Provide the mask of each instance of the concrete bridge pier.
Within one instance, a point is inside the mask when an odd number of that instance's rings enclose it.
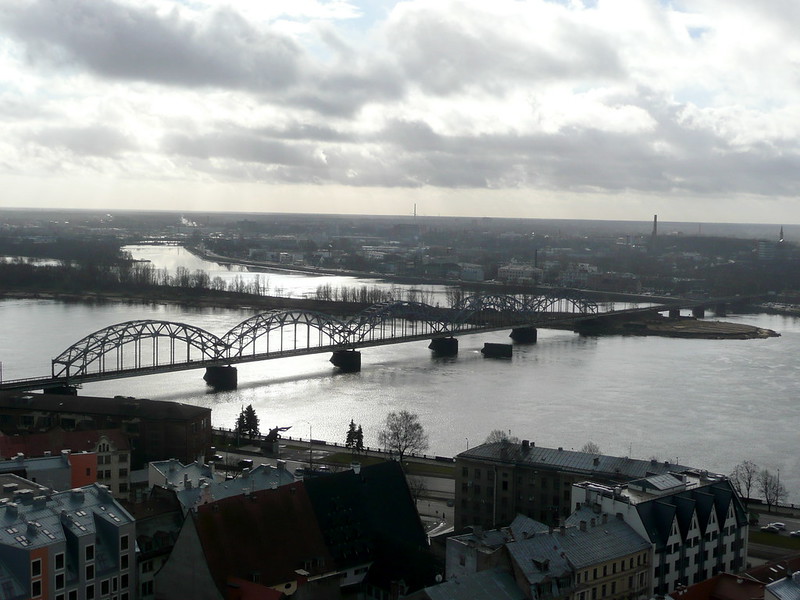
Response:
[[[718,303],[715,307],[714,311],[716,316],[720,317],[724,317],[727,316],[727,304],[723,303]]]
[[[206,383],[216,391],[222,391],[235,390],[238,385],[238,373],[236,368],[231,366],[214,366],[206,368],[206,372],[203,378]]]
[[[674,308],[669,310],[668,314],[669,318],[679,318],[680,316],[680,309]]]
[[[45,392],[51,394],[65,395],[78,396],[77,387],[70,385],[64,385],[46,389]]]
[[[455,356],[458,352],[458,340],[453,337],[441,337],[432,339],[428,347],[435,354],[439,356]]]
[[[705,307],[701,306],[697,306],[693,308],[692,309],[692,316],[696,318],[704,318],[705,314]]]
[[[536,327],[523,327],[521,328],[516,328],[512,329],[510,336],[514,342],[521,343],[536,343],[538,334]]]
[[[481,353],[488,358],[512,358],[513,345],[509,344],[489,343],[484,343]]]
[[[343,372],[359,372],[361,369],[361,352],[354,350],[338,350],[333,352],[330,362],[337,367]]]

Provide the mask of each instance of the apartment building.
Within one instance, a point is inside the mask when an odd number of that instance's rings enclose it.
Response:
[[[135,597],[135,537],[134,520],[103,485],[95,484],[58,493],[40,493],[31,489],[21,489],[11,496],[0,499],[0,596],[5,600],[26,600],[31,599],[58,600],[131,600]]]
[[[507,441],[483,444],[456,455],[455,514],[455,531],[471,525],[493,528],[508,524],[518,513],[551,525],[557,525],[572,512],[572,484],[587,480],[613,485],[649,476],[674,472],[681,473],[692,469],[668,461],[642,460],[566,450],[539,447],[525,439],[520,444]]]
[[[588,509],[608,520],[622,520],[649,542],[653,550],[651,578],[653,585],[651,593],[662,595],[672,592],[679,586],[690,585],[710,578],[722,572],[737,572],[744,568],[747,551],[748,520],[743,504],[728,479],[702,471],[668,474],[632,481],[626,485],[611,487],[589,482],[582,482],[574,486],[572,500],[575,505]]]

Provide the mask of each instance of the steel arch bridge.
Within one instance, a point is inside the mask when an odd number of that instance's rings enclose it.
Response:
[[[201,328],[182,323],[153,320],[137,320],[116,324],[97,331],[76,342],[52,360],[52,377],[10,381],[1,385],[5,389],[36,389],[35,383],[68,384],[212,366],[222,366],[280,357],[340,350],[499,329],[543,325],[556,320],[565,320],[598,312],[597,304],[566,294],[549,294],[541,296],[476,295],[467,297],[454,308],[440,308],[417,302],[385,302],[374,305],[346,320],[320,312],[301,310],[272,310],[255,315],[238,324],[220,337]],[[23,380],[33,382],[24,388]]]

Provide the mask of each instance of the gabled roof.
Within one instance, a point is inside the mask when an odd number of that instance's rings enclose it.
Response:
[[[619,457],[560,449],[554,449],[514,443],[506,441],[483,444],[458,454],[456,458],[488,460],[504,463],[519,464],[537,468],[568,472],[586,476],[592,479],[623,481],[643,478],[653,475],[662,475],[671,472],[681,472],[691,470],[689,467],[673,463]]]
[[[272,585],[297,580],[296,569],[304,569],[313,575],[327,572],[333,569],[333,559],[327,549],[309,498],[301,482],[274,489],[259,491],[247,496],[233,496],[212,504],[201,505],[195,513],[189,513],[194,522],[210,573],[223,595],[228,577],[238,577],[251,580],[256,573],[263,584]]]

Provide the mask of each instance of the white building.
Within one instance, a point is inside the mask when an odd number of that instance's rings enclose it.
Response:
[[[711,577],[721,572],[737,572],[745,566],[747,550],[748,521],[744,506],[727,478],[711,475],[706,472],[691,472],[682,475],[671,474],[652,476],[613,488],[589,482],[578,483],[573,486],[572,499],[573,505],[591,508],[594,512],[623,520],[652,544],[654,555],[650,580],[654,583],[652,593],[662,595],[670,592],[680,585],[690,585]]]

